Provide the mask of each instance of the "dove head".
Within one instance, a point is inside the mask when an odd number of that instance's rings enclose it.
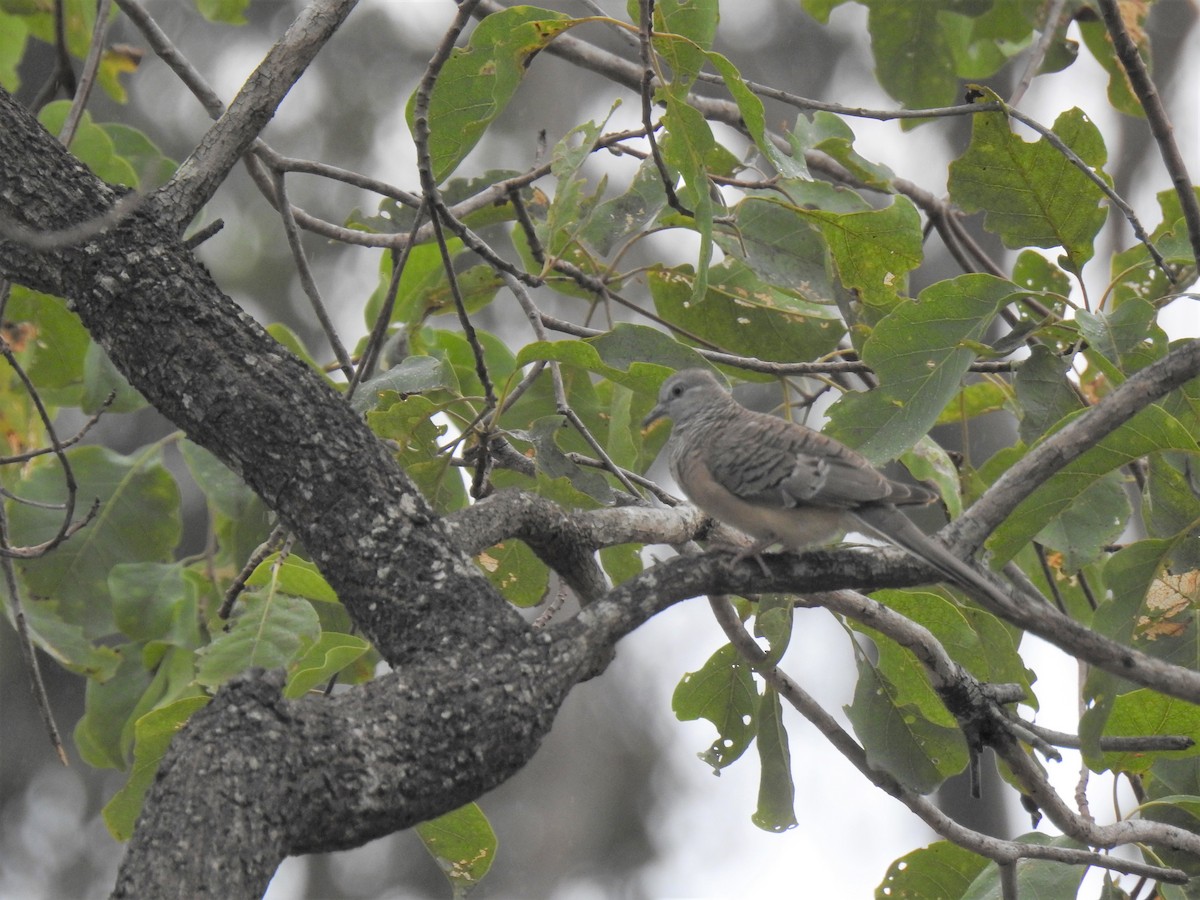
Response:
[[[676,426],[685,425],[695,419],[723,410],[735,402],[726,390],[710,371],[702,369],[685,369],[671,376],[664,382],[660,390],[657,403],[643,421],[643,428],[662,418],[671,418]]]

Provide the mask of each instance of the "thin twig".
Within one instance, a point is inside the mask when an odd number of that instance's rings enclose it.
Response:
[[[1099,740],[1099,749],[1104,752],[1147,752],[1184,751],[1189,749],[1196,744],[1194,739],[1185,735],[1147,735],[1143,736],[1102,736]],[[1052,745],[1072,749],[1082,749],[1082,739],[1077,735],[1062,732],[1024,721],[1025,727]]]
[[[138,0],[116,0],[118,6],[144,37],[152,50],[176,75],[201,103],[210,117],[215,120],[224,113],[224,104],[197,69],[179,51]]]
[[[54,0],[54,52],[55,68],[30,104],[31,111],[36,114],[53,99],[61,85],[68,96],[74,96],[76,89],[76,82],[66,37],[65,18],[65,0]]]
[[[96,17],[88,52],[70,108],[59,137],[65,147],[69,147],[88,103],[103,52],[112,0],[96,0]]]
[[[641,104],[641,116],[651,154],[659,174],[669,206],[687,218],[695,218],[695,212],[683,206],[674,189],[674,181],[662,155],[655,136],[655,126],[653,122],[652,103],[653,86],[656,78],[661,84],[663,80],[655,70],[655,56],[651,41],[654,0],[639,0],[639,20],[638,27],[639,47],[643,71],[639,92]]]
[[[97,423],[116,398],[116,390],[110,392],[108,396],[97,411],[89,417],[75,434],[71,437],[60,441],[59,446],[64,449],[78,443]],[[18,463],[22,463],[39,456],[55,452],[54,447],[44,447],[10,456],[0,457],[0,466]],[[56,504],[54,508],[62,508],[63,504]]]
[[[288,530],[281,524],[275,527],[267,538],[254,551],[227,589],[221,606],[218,611],[218,618],[228,619],[238,598],[244,590],[249,578],[266,557],[284,544],[288,537]]]
[[[1066,0],[1051,0],[1046,9],[1044,22],[1039,39],[1028,59],[1022,75],[1007,102],[1011,106],[1018,105],[1041,67],[1057,34],[1066,4]]]
[[[275,188],[279,198],[278,208],[291,253],[300,279],[301,285],[338,361],[340,370],[349,382],[354,376],[353,365],[330,317],[308,262],[286,190],[286,176],[282,173],[275,173]]]
[[[642,496],[621,467],[616,464],[569,404],[558,363],[552,360],[549,364],[551,373],[558,412],[566,417],[597,454],[603,462],[603,468],[615,476],[632,496],[640,498]],[[538,339],[544,341],[546,337],[539,312],[528,293],[517,279],[511,279],[508,283],[531,324]]]
[[[1029,116],[1014,108],[1005,104],[1004,111],[1009,117],[1016,119],[1037,132],[1067,160],[1095,184],[1118,209],[1129,223],[1136,237],[1146,248],[1152,259],[1173,284],[1177,284],[1177,276],[1154,245],[1131,206],[1077,154],[1050,129]]]
[[[1196,264],[1200,267],[1200,204],[1197,200],[1187,168],[1174,137],[1174,131],[1164,106],[1139,51],[1126,29],[1116,0],[1098,0],[1098,7],[1113,43],[1116,54],[1129,79],[1129,83],[1147,116],[1147,120],[1173,184],[1183,211]]]
[[[383,348],[398,294],[400,281],[415,243],[411,238],[401,250],[391,249],[392,273],[379,312],[373,325],[369,339],[347,391],[347,400],[351,398],[362,381],[371,377]],[[415,234],[427,209],[423,202],[417,209],[410,235]]]
[[[64,447],[57,435],[57,431],[36,387],[18,361],[5,339],[0,334],[0,353],[14,370],[34,405],[51,445],[51,451],[56,457],[63,472],[64,483],[67,493],[64,504],[62,521],[54,537],[40,545],[20,550],[5,548],[5,552],[27,558],[43,555],[59,545],[90,520],[90,514],[79,523],[72,523],[78,488],[70,462],[66,455]]]
[[[0,553],[0,566],[3,570],[7,590],[8,604],[14,621],[20,647],[30,679],[31,690],[51,743],[59,759],[64,766],[70,765],[53,714],[25,613],[19,584],[11,557],[6,553]],[[7,527],[7,516],[4,505],[0,502],[0,552],[11,549]]]

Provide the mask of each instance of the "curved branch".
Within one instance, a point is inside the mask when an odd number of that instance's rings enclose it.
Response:
[[[873,590],[883,587],[902,587],[935,582],[939,576],[899,549],[870,548],[868,552],[847,548],[836,550],[816,550],[798,554],[774,554],[762,556],[766,571],[749,559],[733,567],[723,555],[713,554],[666,561],[621,584],[602,600],[583,611],[578,618],[579,626],[592,632],[590,640],[612,642],[624,636],[653,615],[683,599],[710,593],[737,594],[775,592],[808,594],[844,587]],[[1093,631],[1044,604],[1012,602],[994,613],[1094,666],[1173,697],[1200,704],[1200,672],[1173,665],[1126,646]]]
[[[998,478],[972,507],[940,534],[949,546],[965,557],[978,549],[986,537],[1044,482],[1149,405],[1200,374],[1200,340],[1193,340],[1173,348],[1167,355],[1142,369],[1080,416],[1034,448]]]

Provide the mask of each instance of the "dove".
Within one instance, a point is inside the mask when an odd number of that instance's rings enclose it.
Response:
[[[766,571],[759,553],[776,542],[792,550],[824,544],[850,530],[875,536],[900,547],[960,587],[979,592],[1005,606],[1013,602],[1004,589],[923,532],[899,507],[927,505],[937,496],[925,487],[894,481],[876,469],[867,459],[836,440],[797,423],[747,409],[737,402],[708,369],[685,369],[669,377],[662,385],[656,404],[643,421],[643,428],[668,417],[673,424],[667,450],[671,474],[688,499],[710,516],[757,539],[753,547],[738,553],[735,562],[754,555]]]

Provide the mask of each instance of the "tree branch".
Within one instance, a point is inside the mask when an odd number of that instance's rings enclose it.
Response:
[[[965,556],[979,548],[986,537],[1027,497],[1048,479],[1146,407],[1200,374],[1200,340],[1192,340],[1174,348],[1164,357],[1140,370],[1083,414],[1034,448],[1004,473],[965,514],[942,531],[942,537],[950,547]]]

